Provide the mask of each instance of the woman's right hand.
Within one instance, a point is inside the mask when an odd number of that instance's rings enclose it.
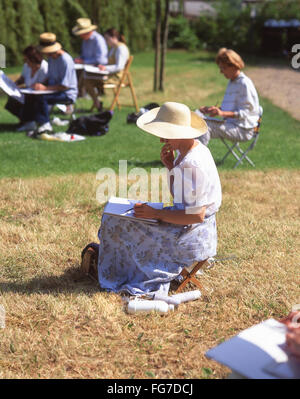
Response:
[[[199,108],[200,112],[204,114],[207,114],[208,112],[209,107],[207,106],[203,106]]]
[[[170,170],[173,168],[174,164],[174,153],[170,144],[167,143],[162,147],[160,155],[162,163]]]

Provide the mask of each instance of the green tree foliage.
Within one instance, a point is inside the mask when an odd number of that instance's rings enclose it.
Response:
[[[38,45],[40,33],[47,31],[54,32],[57,36],[57,40],[61,42],[64,48],[68,51],[72,51],[75,40],[70,33],[75,20],[81,16],[86,16],[85,12],[78,2],[74,0],[13,0],[0,0],[0,41],[6,48],[6,57],[8,65],[14,65],[22,63],[23,59],[22,52],[26,46],[33,44]]]
[[[186,18],[182,16],[179,16],[175,18],[170,18],[169,29],[168,43],[168,47],[173,48],[184,48],[188,50],[194,50],[200,47],[200,41],[195,33],[194,29],[192,29],[191,25]]]
[[[78,17],[89,17],[98,27],[98,31],[103,33],[106,29],[114,27],[124,35],[132,52],[148,49],[153,47],[153,38],[155,27],[154,2],[146,0],[25,0],[0,0],[0,43],[6,46],[8,66],[22,63],[22,52],[25,47],[31,44],[38,44],[40,33],[47,31],[55,33],[58,40],[67,51],[75,55],[79,52],[81,41],[72,35],[72,29]]]
[[[260,15],[259,15],[263,20],[270,19],[274,19],[278,20],[283,19],[287,20],[297,18],[295,19],[300,19],[300,4],[299,0],[274,0],[271,2],[267,2],[262,5]]]
[[[276,0],[270,1],[256,5],[256,18],[251,17],[250,7],[241,7],[241,0],[220,0],[216,5],[217,13],[216,17],[201,16],[196,22],[192,22],[192,26],[200,40],[204,42],[204,47],[215,50],[221,47],[229,47],[244,52],[253,52],[257,53],[263,51],[262,42],[264,34],[264,25],[265,21],[272,18],[278,20],[283,19],[287,20],[295,18],[300,19],[300,4],[299,0]]]
[[[79,0],[79,2],[85,9],[90,17],[98,26],[98,31],[103,33],[108,28],[114,27],[124,35],[129,46],[132,52],[143,50],[148,48],[152,48],[153,44],[153,36],[155,28],[155,14],[154,10],[155,2],[147,0],[114,0],[112,5],[112,0],[100,0],[96,1],[84,0]]]

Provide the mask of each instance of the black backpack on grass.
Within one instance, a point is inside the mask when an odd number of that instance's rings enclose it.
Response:
[[[144,113],[154,108],[160,107],[159,106],[159,104],[155,103],[150,103],[141,108],[139,112],[135,113],[131,113],[127,115],[127,123],[133,123],[135,124],[139,116],[140,116]]]
[[[100,136],[104,135],[108,132],[109,128],[109,121],[111,120],[113,112],[109,111],[105,111],[97,114],[82,116],[70,122],[67,133],[71,133],[92,136]]]

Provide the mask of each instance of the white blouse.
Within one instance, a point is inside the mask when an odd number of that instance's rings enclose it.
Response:
[[[108,55],[108,59],[115,53],[116,64],[112,65],[105,65],[106,70],[111,74],[116,73],[124,69],[127,62],[129,58],[129,52],[128,48],[125,44],[121,43],[117,48],[113,47],[110,50]]]
[[[25,63],[23,67],[22,74],[24,81],[26,87],[31,87],[33,84],[38,83],[43,83],[46,81],[48,72],[48,65],[47,61],[43,60],[42,60],[40,68],[39,68],[33,76],[31,76],[32,71],[30,67]]]
[[[227,86],[223,101],[220,110],[236,112],[236,118],[225,118],[230,122],[243,128],[250,129],[256,127],[259,118],[260,110],[258,95],[252,80],[241,71],[239,75],[234,81],[230,80]]]
[[[199,213],[201,207],[206,206],[206,217],[210,216],[218,211],[221,204],[222,198],[221,185],[219,175],[214,161],[209,149],[197,140],[198,145],[188,152],[178,165],[175,166],[169,173],[174,175],[173,195],[174,193],[174,204],[184,204],[186,213],[193,214]],[[174,166],[176,163],[177,157],[174,162]]]

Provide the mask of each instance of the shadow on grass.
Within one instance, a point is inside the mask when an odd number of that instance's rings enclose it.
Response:
[[[4,124],[0,124],[0,133],[16,133],[18,127],[19,129],[20,125],[19,123],[2,123]],[[23,132],[17,132],[20,133],[25,133]]]
[[[216,56],[217,55],[207,55],[209,56],[204,57],[206,56],[194,57],[192,58],[188,61],[195,62],[200,62],[198,61],[205,62],[215,62]]]
[[[61,293],[65,293],[69,294],[74,293],[80,293],[95,294],[99,292],[105,292],[105,290],[101,289],[99,285],[96,281],[92,280],[87,276],[84,276],[81,272],[78,264],[65,270],[61,276],[42,276],[36,277],[31,280],[22,282],[14,282],[0,283],[0,293],[3,294],[9,292],[32,295],[30,294],[49,294],[56,295]]]

